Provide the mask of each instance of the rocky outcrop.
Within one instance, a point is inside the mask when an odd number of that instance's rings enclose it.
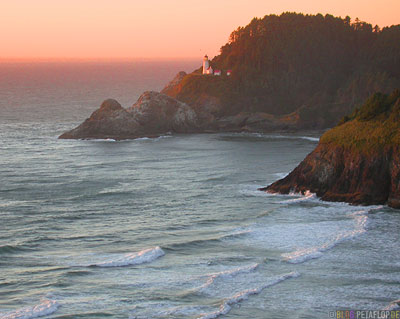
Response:
[[[398,187],[399,181],[399,175],[393,170],[393,166],[399,166],[392,154],[400,154],[399,150],[389,148],[382,153],[366,154],[349,150],[340,146],[322,143],[310,154],[287,177],[274,183],[263,190],[274,193],[280,193],[287,194],[291,192],[297,192],[304,193],[307,191],[314,193],[323,200],[330,201],[339,201],[365,205],[382,204],[388,202],[391,206],[400,208],[400,202],[396,203],[400,198],[400,191]]]
[[[79,126],[61,135],[59,138],[64,139],[85,139],[108,138],[117,139],[132,138],[136,137],[139,129],[139,125],[135,118],[115,100],[109,99],[103,102],[98,110],[97,110]]]
[[[187,73],[183,71],[181,71],[163,88],[164,89],[160,92],[167,95],[172,96],[174,95],[174,91],[177,89],[178,85],[182,82],[183,78],[187,75]]]
[[[175,133],[182,133],[195,132],[199,131],[198,120],[196,113],[187,105],[161,93],[150,91],[142,94],[138,100],[132,107],[125,109],[115,100],[111,99],[104,101],[99,109],[92,113],[92,115],[77,127],[61,135],[59,138],[66,139],[94,139],[99,138],[103,139],[107,138],[116,139],[129,139],[146,136],[156,136],[170,132]]]
[[[235,115],[221,117],[216,119],[217,125],[220,131],[231,131],[254,132],[269,132],[283,130],[289,130],[294,127],[294,125],[284,120],[267,113],[259,112],[249,113],[251,112],[241,112]]]
[[[155,134],[160,134],[168,132],[179,133],[184,133],[197,132],[200,130],[197,115],[193,109],[186,104],[164,94],[152,91],[150,91],[141,95],[136,103],[132,107],[127,110],[135,119],[140,125],[142,131]]]
[[[115,100],[111,99],[104,101],[99,109],[95,112],[79,126],[61,135],[61,139],[102,139],[106,138],[117,139],[132,139],[147,136],[156,136],[167,133],[224,132],[236,132],[240,131],[251,132],[265,132],[294,129],[297,124],[297,117],[284,117],[278,118],[270,114],[261,112],[241,112],[227,115],[221,112],[221,103],[220,98],[195,91],[186,94],[187,104],[174,97],[183,88],[187,88],[187,84],[181,82],[186,78],[198,77],[195,75],[189,75],[182,71],[178,73],[175,77],[160,93],[152,91],[143,93],[132,107],[125,109]],[[200,75],[201,81],[208,82],[207,78]],[[214,80],[221,81],[216,76]]]
[[[286,177],[261,190],[273,193],[287,194],[291,192],[299,192],[304,193],[308,191],[315,193],[324,200],[331,201],[340,201],[366,205],[387,203],[391,207],[400,208],[400,91],[395,91],[389,96],[378,94],[371,98],[361,109],[356,111],[347,121],[324,134],[321,138],[318,147],[311,153]]]

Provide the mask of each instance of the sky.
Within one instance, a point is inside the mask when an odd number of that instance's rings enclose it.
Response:
[[[218,54],[220,47],[226,43],[231,32],[239,26],[246,26],[253,17],[262,17],[268,14],[280,14],[287,11],[314,14],[319,13],[345,17],[348,14],[353,20],[357,17],[361,20],[382,27],[400,23],[400,0],[394,0],[258,0],[92,0],[0,0],[0,59],[135,59],[139,58],[152,59],[160,58],[171,59],[197,58],[207,54],[212,57]]]

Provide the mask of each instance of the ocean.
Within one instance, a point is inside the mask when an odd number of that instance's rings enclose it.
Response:
[[[392,300],[400,298],[400,213],[383,205],[366,207],[320,201],[314,194],[269,195],[256,190],[286,175],[317,145],[320,133],[276,134],[224,133],[212,134],[173,135],[124,141],[102,140],[57,140],[59,135],[81,123],[107,98],[115,98],[125,107],[130,107],[144,90],[160,90],[181,69],[191,73],[202,61],[142,61],[125,62],[0,63],[0,319],[66,318],[261,318],[330,318],[336,310],[387,310]]]

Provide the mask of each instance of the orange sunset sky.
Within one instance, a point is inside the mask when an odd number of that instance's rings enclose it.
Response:
[[[344,17],[348,14],[353,20],[357,17],[362,20],[381,27],[400,23],[400,0],[275,0],[215,0],[211,1],[201,0],[44,0],[0,0],[0,59],[36,59],[40,58],[95,59],[144,58],[197,58],[207,53],[212,57],[218,53],[221,46],[226,43],[230,33],[239,26],[247,25],[253,17],[262,17],[267,14],[279,14],[285,11],[330,14]]]

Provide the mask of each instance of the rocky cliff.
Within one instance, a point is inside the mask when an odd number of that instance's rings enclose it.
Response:
[[[284,130],[295,128],[294,121],[287,116],[279,118],[267,113],[259,112],[240,112],[232,115],[221,112],[221,104],[219,98],[205,94],[198,94],[189,105],[184,99],[179,100],[167,95],[173,92],[181,92],[179,88],[188,87],[181,83],[187,75],[185,72],[180,72],[160,93],[152,91],[143,93],[132,107],[125,109],[115,100],[111,99],[105,100],[99,108],[92,115],[76,128],[62,134],[59,138],[66,139],[93,139],[97,138],[130,139],[147,136],[157,136],[167,133],[191,133],[228,131],[232,132],[243,131],[252,132]],[[196,76],[202,80],[209,81],[202,76]],[[192,100],[188,95],[188,101]]]
[[[350,116],[345,117],[339,125],[328,131],[322,136],[316,149],[311,153],[286,177],[261,190],[273,193],[306,192],[311,191],[324,200],[331,201],[340,201],[366,205],[387,203],[391,207],[400,208],[400,90],[396,90],[392,94],[388,95],[378,93],[373,96],[359,109]]]
[[[95,138],[130,139],[145,136],[156,136],[170,132],[173,133],[182,133],[195,132],[199,131],[198,118],[195,112],[187,105],[163,94],[156,92],[150,91],[142,94],[134,105],[127,109],[123,108],[116,100],[110,99],[104,101],[99,109],[92,113],[92,115],[77,127],[61,135],[59,138],[66,139],[91,139]]]

